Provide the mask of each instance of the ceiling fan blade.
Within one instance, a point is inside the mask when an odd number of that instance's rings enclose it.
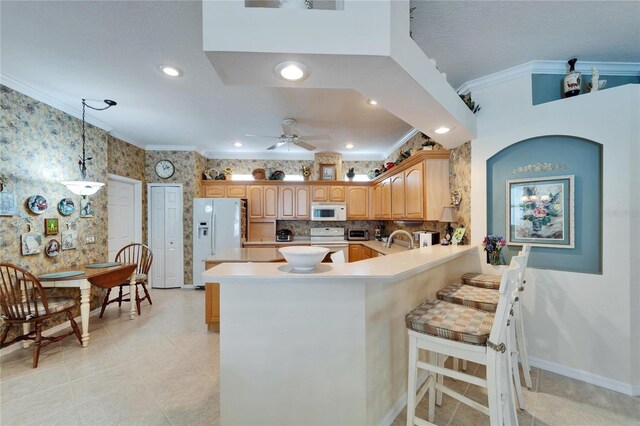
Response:
[[[328,135],[304,135],[300,137],[304,139],[305,140],[330,140],[332,136]]]
[[[243,135],[246,137],[256,137],[265,138],[276,139],[280,139],[280,136],[272,136],[262,135],[248,134]]]
[[[266,149],[268,150],[272,150],[277,148],[287,143],[286,141],[281,141],[277,143],[276,144],[271,146]]]
[[[292,142],[294,143],[294,144],[303,148],[307,150],[312,151],[316,149],[316,147],[305,142],[301,140],[300,140]]]

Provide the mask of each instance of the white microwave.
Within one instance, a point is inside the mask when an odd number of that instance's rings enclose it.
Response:
[[[311,203],[311,221],[346,221],[346,203]]]

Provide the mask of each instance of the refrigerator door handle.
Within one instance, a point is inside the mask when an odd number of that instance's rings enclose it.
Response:
[[[212,222],[211,231],[210,236],[211,234],[211,241],[212,255],[215,255],[216,249],[215,243],[216,223],[216,217],[215,213],[212,213]]]

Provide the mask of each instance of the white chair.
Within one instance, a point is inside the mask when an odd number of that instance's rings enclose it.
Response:
[[[514,308],[515,326],[515,346],[517,349],[516,360],[519,358],[522,364],[526,387],[532,389],[531,371],[526,344],[526,338],[522,310],[522,306],[520,302],[521,293]],[[501,281],[501,276],[490,274],[468,273],[463,275],[461,280],[463,284],[481,288],[497,290]],[[531,249],[530,245],[524,244],[518,255],[524,257],[524,268],[521,274],[519,285],[519,292],[524,291],[524,286],[525,282],[524,277]],[[520,397],[522,392],[518,389],[520,406],[524,410],[524,401]],[[519,373],[514,378],[519,384]],[[466,370],[466,364],[463,360],[463,370]],[[454,360],[454,365],[457,370],[457,360]]]
[[[343,253],[342,249],[331,254],[330,257],[333,263],[345,263],[346,259],[345,260],[344,251]]]
[[[524,258],[519,256],[503,274],[499,291],[500,299],[495,314],[439,300],[429,300],[422,303],[405,318],[409,331],[409,348],[407,425],[433,423],[436,402],[436,393],[442,392],[490,416],[491,425],[518,425],[511,373],[511,354],[508,349],[512,310],[518,294],[518,283],[523,267]],[[440,376],[445,376],[487,388],[488,398],[488,406],[483,405],[445,386]],[[454,357],[475,362],[486,366],[487,375],[484,379],[444,367],[444,359],[448,356]],[[429,423],[415,416],[415,406],[429,392]],[[428,374],[427,380],[421,389],[417,391],[418,370],[425,370]],[[429,351],[429,362],[419,361],[419,349]],[[441,394],[437,402],[441,404]]]

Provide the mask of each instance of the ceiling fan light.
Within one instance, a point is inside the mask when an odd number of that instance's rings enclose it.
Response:
[[[243,144],[240,142],[235,142],[234,145],[236,147],[242,147]]]
[[[280,63],[275,66],[274,70],[277,76],[285,80],[290,81],[301,81],[308,77],[309,72],[307,67],[303,64],[298,62],[292,61],[286,61]]]
[[[92,195],[96,193],[101,187],[105,185],[104,183],[87,181],[62,181],[60,183],[66,186],[68,190],[77,195],[86,196]]]
[[[374,106],[378,105],[378,102],[374,99],[369,99],[368,98],[367,103],[370,105]]]
[[[354,148],[354,144],[350,143],[349,143],[344,146],[348,149],[352,149]]]

